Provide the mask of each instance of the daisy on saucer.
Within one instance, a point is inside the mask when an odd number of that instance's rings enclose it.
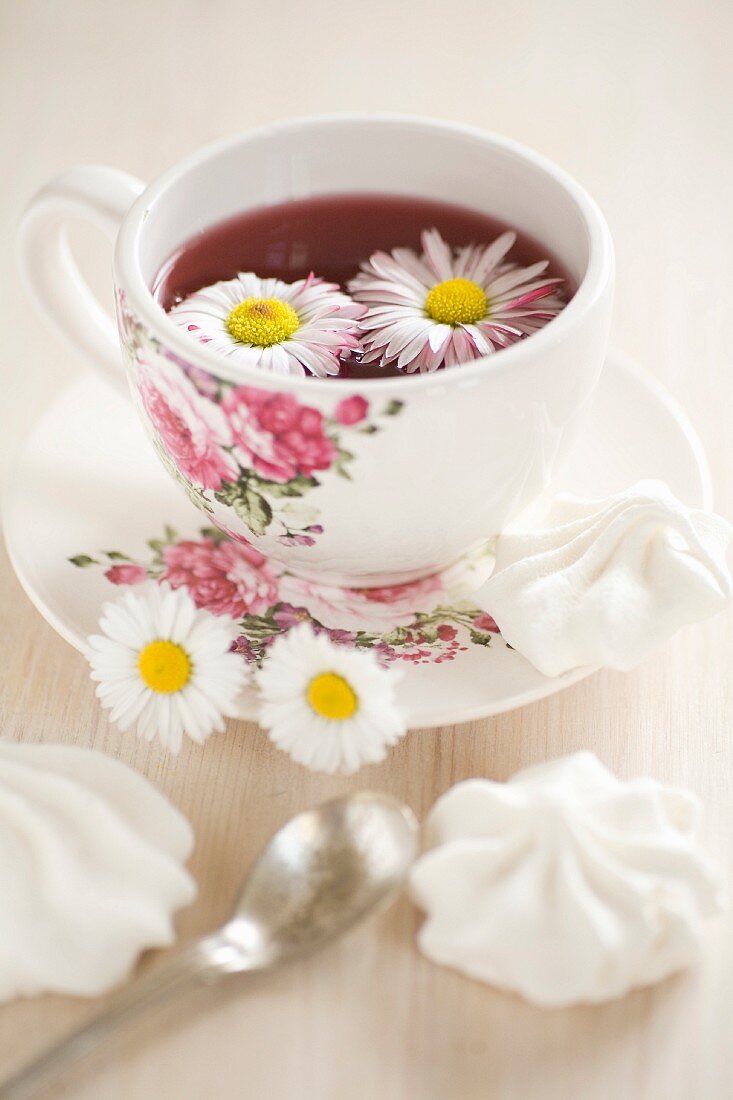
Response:
[[[255,676],[260,698],[260,723],[268,730],[271,741],[298,762],[316,771],[351,774],[365,764],[383,761],[387,751],[406,733],[406,723],[395,698],[395,685],[400,676],[399,671],[383,668],[371,651],[333,643],[325,633],[316,634],[308,623],[302,623],[279,637],[268,650],[263,666]]]

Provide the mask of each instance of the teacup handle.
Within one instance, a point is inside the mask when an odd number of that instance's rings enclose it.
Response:
[[[119,341],[114,323],[82,277],[72,254],[67,237],[67,224],[74,219],[88,220],[97,225],[114,241],[125,213],[146,186],[133,176],[116,169],[100,166],[78,166],[48,182],[31,200],[20,222],[17,242],[19,267],[31,295],[58,334],[86,356],[96,369],[117,388],[125,388],[121,362]]]

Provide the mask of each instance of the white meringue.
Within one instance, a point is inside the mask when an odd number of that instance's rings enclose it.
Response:
[[[413,899],[428,914],[418,936],[419,947],[432,960],[521,995],[538,1006],[555,1007],[613,999],[636,987],[656,982],[691,963],[699,953],[704,919],[720,909],[719,878],[694,836],[699,807],[694,795],[647,779],[619,782],[592,753],[583,752],[517,773],[506,785],[476,778],[456,785],[436,802],[425,823],[432,848],[412,868],[410,883]]]
[[[98,995],[124,978],[143,949],[171,944],[175,937],[171,913],[194,899],[196,883],[182,865],[193,847],[193,833],[187,821],[153,786],[131,769],[102,753],[68,746],[45,744],[20,744],[0,741],[0,1001],[47,991],[80,995]]]
[[[581,666],[601,666],[624,670],[635,667],[680,627],[709,617],[730,603],[733,584],[724,555],[733,530],[721,516],[685,507],[662,481],[646,480],[602,501],[584,500],[564,495],[555,498],[543,528],[526,533],[504,533],[497,539],[495,571],[473,600],[495,619],[505,640],[546,676],[556,676]]]

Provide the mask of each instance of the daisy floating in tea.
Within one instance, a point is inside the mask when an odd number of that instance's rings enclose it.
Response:
[[[517,234],[507,231],[488,246],[469,245],[455,250],[450,248],[435,228],[422,233],[422,255],[404,247],[374,254],[348,286],[354,298],[369,308],[361,322],[364,363],[393,364],[407,372],[432,372],[442,367],[452,367],[491,354],[531,334],[556,316],[565,305],[556,288],[564,280],[546,275],[548,260],[524,267],[505,261]]]
[[[568,283],[556,261],[546,258],[541,247],[479,212],[406,197],[366,196],[336,197],[329,207],[322,198],[272,207],[209,231],[217,248],[206,247],[206,237],[181,251],[185,267],[177,274],[175,257],[157,296],[174,321],[193,337],[239,364],[281,375],[362,378],[432,372],[469,363],[495,353],[531,335],[554,318],[566,305]],[[233,263],[254,268],[202,287],[200,279],[218,269],[229,277]],[[444,229],[420,228],[431,213]],[[419,250],[404,244],[420,240]]]
[[[303,375],[307,373],[320,377],[338,374],[341,356],[359,348],[356,321],[366,314],[366,309],[341,292],[337,286],[311,275],[290,284],[275,278],[262,279],[250,272],[204,288],[174,307],[171,313],[172,318],[187,331],[209,345],[212,350],[232,358],[238,363],[263,369],[279,375]]]

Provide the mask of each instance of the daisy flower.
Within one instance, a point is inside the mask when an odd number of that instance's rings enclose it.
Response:
[[[279,375],[303,375],[310,373],[319,377],[338,374],[341,356],[360,348],[357,323],[367,310],[354,302],[335,285],[312,275],[290,284],[275,278],[262,279],[248,272],[204,288],[189,296],[170,311],[170,317],[184,329],[217,352],[232,358],[238,364],[258,367]]]
[[[165,582],[128,591],[119,600],[102,605],[101,634],[88,637],[87,654],[102,706],[111,709],[111,719],[124,731],[136,722],[138,734],[150,742],[156,737],[175,754],[180,749],[184,732],[200,744],[215,730],[221,731],[247,676],[241,657],[229,650],[239,632],[235,623],[227,617],[218,617],[198,608],[184,589],[173,590]]]
[[[400,673],[382,668],[371,652],[335,644],[324,634],[316,635],[309,624],[302,623],[280,636],[268,650],[263,666],[256,677],[261,699],[260,722],[269,732],[270,740],[298,762],[316,771],[354,773],[364,764],[379,762],[385,758],[387,747],[394,745],[406,732],[405,721],[394,697],[394,687]]]
[[[565,305],[556,287],[563,280],[546,276],[547,260],[523,268],[505,260],[517,237],[514,232],[505,232],[488,246],[470,245],[453,251],[434,228],[422,233],[422,255],[407,248],[395,248],[391,254],[376,251],[348,286],[355,299],[369,307],[367,316],[360,321],[365,352],[362,361],[396,366],[408,372],[432,372],[442,366],[449,367],[488,355],[525,337],[552,319]]]

